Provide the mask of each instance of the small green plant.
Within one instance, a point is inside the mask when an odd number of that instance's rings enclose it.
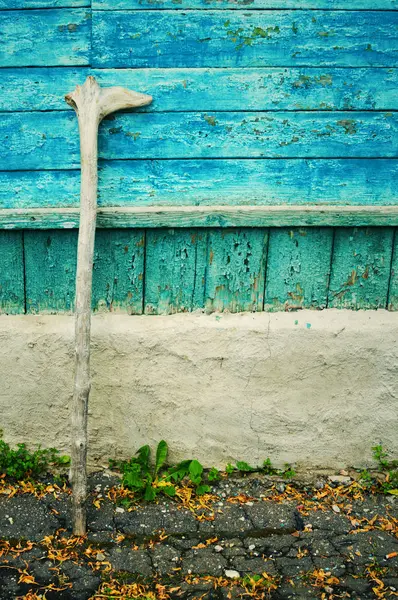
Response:
[[[388,494],[398,495],[398,460],[389,460],[389,452],[385,450],[381,443],[373,447],[372,447],[373,457],[378,462],[378,467],[385,475],[385,480],[381,482],[373,477],[371,473],[367,470],[362,471],[359,478],[363,487]]]
[[[151,451],[148,445],[141,447],[129,461],[114,462],[110,461],[111,468],[117,468],[123,473],[122,486],[137,493],[137,496],[142,497],[148,502],[153,501],[160,495],[172,497],[176,495],[176,485],[186,478],[193,485],[197,495],[202,495],[210,491],[210,487],[204,483],[204,468],[197,460],[185,460],[174,466],[166,467],[166,463],[168,452],[167,442],[163,440],[158,443],[154,464],[151,463]],[[217,472],[216,468],[211,470],[213,482]]]
[[[241,461],[236,462],[236,466],[235,467],[230,463],[226,466],[225,471],[227,474],[231,474],[236,471],[239,471],[240,473],[259,472],[263,473],[263,474],[272,476],[273,475],[281,476],[287,479],[294,477],[296,473],[290,464],[285,463],[284,469],[278,469],[273,466],[269,457],[263,463],[262,467],[256,467],[250,466],[247,462]]]
[[[17,480],[21,480],[27,478],[34,479],[41,475],[46,473],[52,467],[67,466],[70,461],[69,456],[64,455],[60,455],[59,451],[53,448],[45,449],[38,448],[31,452],[27,447],[25,443],[21,443],[14,449],[7,443],[0,438],[0,473]]]

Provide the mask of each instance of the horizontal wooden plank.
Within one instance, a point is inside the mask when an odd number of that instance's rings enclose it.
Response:
[[[165,9],[239,9],[243,10],[264,9],[295,9],[299,10],[308,9],[341,10],[393,10],[398,8],[397,0],[375,0],[371,2],[370,0],[298,0],[254,0],[93,0],[93,8],[100,10],[120,10]]]
[[[0,67],[79,65],[87,65],[89,61],[89,53],[91,29],[91,15],[89,9],[43,9],[45,10],[13,11],[0,12],[0,30],[2,34],[2,42],[0,46]]]
[[[225,159],[204,160],[120,161],[101,161],[99,171],[99,205],[103,207],[110,206],[131,206],[248,205],[309,204],[370,205],[377,206],[398,204],[398,160],[392,159]],[[0,172],[0,208],[12,209],[50,207],[78,207],[80,192],[80,170],[67,171],[21,171]]]
[[[398,86],[398,69],[358,68],[281,68],[273,67],[269,68],[183,69],[117,69],[59,68],[42,68],[3,69],[0,84],[0,111],[6,112],[47,110],[65,110],[64,96],[78,83],[82,84],[89,73],[93,74],[103,86],[119,85],[152,95],[154,100],[149,106],[141,108],[140,112],[230,111],[293,110],[396,110],[398,106],[397,90]]]
[[[171,207],[99,208],[97,218],[97,227],[102,228],[147,228],[170,227],[174,228],[187,227],[270,227],[315,226],[336,226],[345,227],[378,225],[389,226],[398,226],[398,205],[389,207],[355,206],[303,206],[239,206]],[[79,226],[79,213],[77,209],[71,208],[56,209],[50,208],[41,209],[0,209],[0,229],[52,229],[56,228],[71,229]]]
[[[395,66],[398,62],[396,47],[396,29],[398,25],[398,11],[373,12],[369,11],[254,11],[250,12],[230,11],[192,11],[188,12],[167,11],[93,11],[93,40],[92,67],[196,67],[313,66]]]
[[[268,158],[313,157],[337,158],[344,157],[393,157],[397,155],[397,135],[398,113],[304,113],[231,113],[211,112],[205,113],[181,113],[121,114],[103,122],[100,127],[99,138],[99,156],[104,159],[189,158]],[[53,169],[71,169],[79,167],[79,142],[75,112],[65,112],[4,114],[0,122],[0,142],[2,146],[2,159],[8,170]]]
[[[80,7],[91,7],[90,0],[0,0],[0,10],[32,9],[49,8],[57,8]]]

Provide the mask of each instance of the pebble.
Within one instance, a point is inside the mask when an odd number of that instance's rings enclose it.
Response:
[[[99,561],[104,561],[106,557],[105,556],[103,553],[99,552],[98,552],[96,556],[96,560]]]
[[[251,551],[255,549],[256,545],[255,547],[255,544],[250,544],[252,545],[249,545],[248,549]]]
[[[117,513],[123,513],[126,511],[121,507],[116,507],[116,509],[115,509]]]
[[[240,573],[238,571],[234,570],[225,570],[225,576],[232,579],[235,579],[240,577]]]
[[[220,545],[216,545],[214,548],[215,552],[221,552],[223,551],[223,547]]]
[[[338,506],[334,504],[333,506],[332,504],[332,508],[335,513],[340,513],[341,511],[341,510]]]
[[[351,482],[351,478],[349,476],[339,475],[332,475],[334,476],[329,476],[328,479],[331,483],[342,484],[348,484]]]

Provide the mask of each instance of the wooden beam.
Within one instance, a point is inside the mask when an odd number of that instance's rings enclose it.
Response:
[[[169,227],[173,228],[190,227],[275,227],[298,226],[337,226],[341,227],[364,226],[398,226],[398,206],[325,206],[321,205],[287,206],[201,206],[181,207],[171,206],[135,207],[114,207],[98,209],[97,226],[101,228],[150,228]],[[38,208],[34,209],[0,209],[0,229],[70,229],[79,227],[79,211],[75,208]]]

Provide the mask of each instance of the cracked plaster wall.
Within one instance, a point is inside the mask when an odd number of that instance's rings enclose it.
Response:
[[[295,463],[304,468],[323,467],[364,466],[371,461],[371,446],[380,441],[394,453],[398,454],[398,394],[397,357],[398,317],[385,311],[362,311],[326,310],[319,312],[236,314],[180,314],[172,316],[136,317],[116,315],[98,315],[93,318],[92,355],[93,381],[89,415],[91,466],[106,466],[108,457],[126,457],[144,443],[154,444],[163,438],[170,444],[172,460],[195,457],[208,466],[223,466],[229,461],[244,460],[256,465],[269,456],[274,464]],[[73,316],[0,316],[0,424],[6,440],[13,443],[23,441],[56,447],[67,452],[69,443],[69,415],[73,377]]]

